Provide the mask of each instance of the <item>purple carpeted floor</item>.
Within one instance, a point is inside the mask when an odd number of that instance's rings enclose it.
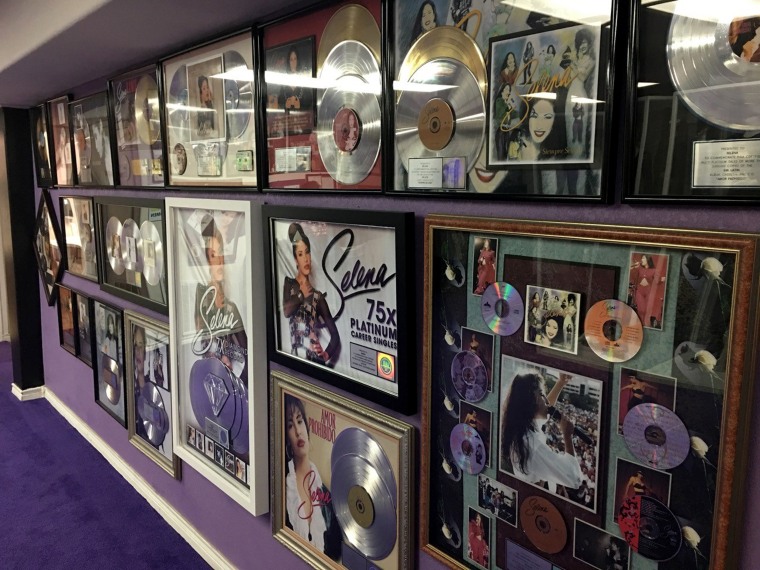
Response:
[[[66,568],[89,569],[118,568],[141,569],[208,568],[207,564],[91,446],[44,400],[21,402],[10,393],[11,372],[9,344],[0,342],[0,538],[0,568],[14,569]]]

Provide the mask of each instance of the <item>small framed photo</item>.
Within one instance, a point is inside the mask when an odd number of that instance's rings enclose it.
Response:
[[[370,563],[382,568],[393,569],[407,568],[413,566],[413,491],[411,466],[414,455],[414,427],[362,405],[274,370],[271,375],[271,417],[270,444],[273,455],[273,535],[315,568],[353,568]]]
[[[75,305],[77,346],[77,357],[91,368],[93,364],[93,342],[94,338],[93,329],[94,320],[93,315],[93,304],[92,299],[79,292],[74,292],[73,295]]]
[[[48,102],[49,119],[53,141],[52,147],[55,164],[55,178],[57,187],[70,187],[75,185],[74,170],[74,154],[71,136],[71,128],[69,117],[69,96],[62,96]]]
[[[125,323],[127,396],[128,416],[130,420],[128,428],[130,441],[162,468],[178,480],[181,476],[181,461],[174,453],[172,427],[174,423],[169,370],[170,359],[169,325],[131,311],[125,311],[124,316]]]
[[[407,237],[412,235],[413,215],[406,213],[356,211],[264,206],[269,269],[266,273],[269,305],[267,330],[275,334],[269,343],[270,359],[350,391],[380,404],[408,414],[416,410],[414,373],[413,314],[410,295],[413,291],[412,256],[407,254]]]
[[[36,221],[35,236],[33,245],[37,263],[48,305],[52,306],[55,302],[58,292],[56,285],[60,278],[65,262],[62,248],[63,242],[56,215],[49,192],[43,187],[38,207]]]
[[[99,300],[94,300],[95,330],[95,348],[93,358],[93,367],[95,387],[95,401],[116,420],[127,428],[127,415],[124,366],[124,340],[122,311]]]
[[[112,137],[110,131],[108,100],[106,92],[102,92],[70,103],[70,111],[76,161],[78,185],[83,186],[94,186],[101,187],[114,185]]]
[[[163,200],[154,199],[105,198],[100,196],[95,202],[97,217],[101,289],[155,311],[168,315],[168,288],[166,275],[164,205]]]
[[[60,200],[60,207],[63,221],[64,237],[66,248],[66,269],[72,274],[98,282],[98,251],[96,240],[94,205],[92,198],[87,197],[63,196]]]
[[[49,143],[49,128],[47,109],[46,104],[35,106],[30,110],[31,128],[33,139],[33,148],[37,186],[41,188],[48,188],[54,185],[54,180],[53,173],[51,169],[51,155]]]
[[[58,315],[59,337],[60,346],[73,355],[77,354],[76,315],[77,308],[73,298],[73,294],[72,290],[62,285],[58,284],[59,293],[58,297]]]

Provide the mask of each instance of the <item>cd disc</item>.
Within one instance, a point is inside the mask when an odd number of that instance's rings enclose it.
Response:
[[[409,158],[456,157],[464,156],[466,160],[466,170],[470,170],[478,157],[485,137],[485,101],[476,78],[466,65],[456,59],[440,58],[429,61],[418,68],[409,79],[409,84],[419,84],[425,86],[419,90],[405,89],[399,97],[396,109],[396,144],[402,164],[407,169]]]
[[[169,429],[169,419],[162,396],[158,388],[154,382],[148,381],[141,387],[137,403],[137,411],[148,441],[156,447],[160,446],[163,442]]]
[[[345,40],[361,40],[371,51],[376,61],[381,61],[381,34],[378,24],[372,14],[363,6],[356,4],[348,4],[335,12],[328,22],[322,32],[317,54],[317,71],[321,72],[327,58],[335,46]]]
[[[520,506],[520,521],[526,536],[535,547],[547,554],[556,554],[564,548],[568,537],[566,524],[559,510],[548,500],[538,496],[529,496],[523,500]]]
[[[158,141],[160,137],[159,101],[158,88],[154,79],[149,75],[143,75],[139,81],[136,88],[134,98],[136,131],[141,142],[147,145],[152,145]]]
[[[494,332],[502,336],[509,336],[515,333],[523,322],[524,312],[524,303],[516,289],[506,282],[494,282],[484,292],[481,298],[481,309],[483,318],[487,326]]]
[[[454,386],[459,396],[469,402],[477,402],[483,399],[487,393],[488,383],[487,370],[481,359],[474,353],[470,351],[463,351],[456,354],[452,362],[451,369],[451,375]]]
[[[119,377],[119,364],[113,359],[103,352],[101,363],[101,367],[103,374],[103,381],[105,385],[105,395],[109,402],[114,405],[118,404],[121,396],[121,385]]]
[[[245,80],[226,79],[224,82],[226,115],[230,138],[235,139],[240,137],[246,132],[252,113],[253,94],[251,81]],[[223,57],[225,74],[233,73],[241,75],[252,75],[244,57],[236,51],[231,50],[224,53]]]
[[[394,505],[396,504],[396,482],[393,470],[387,455],[377,441],[367,432],[359,428],[350,427],[341,431],[334,441],[331,456],[331,463],[333,464],[345,455],[357,455],[365,459],[371,464],[382,481],[389,491]]]
[[[673,411],[662,405],[651,403],[643,403],[634,407],[626,414],[623,424],[623,433],[626,444],[631,452],[640,460],[657,469],[669,469],[679,466],[686,458],[690,450],[690,437],[688,431],[682,421]]]
[[[132,219],[128,218],[123,225],[121,236],[121,251],[124,266],[127,270],[141,272],[143,263],[142,238],[136,222]]]
[[[117,275],[121,275],[124,271],[124,266],[121,249],[122,223],[113,215],[109,220],[106,226],[106,249],[108,256],[108,261],[112,269]]]
[[[629,498],[623,504],[618,521],[619,526],[623,536],[633,550],[644,557],[660,562],[669,560],[677,555],[681,547],[683,539],[681,527],[676,517],[665,504],[651,497],[642,495]]]
[[[722,9],[716,7],[695,12],[695,5],[692,1],[680,0],[675,3],[675,10],[668,37],[667,54],[668,67],[672,81],[684,103],[694,112],[709,123],[730,129],[755,131],[760,123],[760,109],[756,103],[760,94],[760,66],[754,30],[750,23],[753,17],[747,17],[747,7],[734,3]],[[743,34],[745,27],[750,28]]]
[[[585,336],[589,346],[599,357],[609,362],[624,362],[636,355],[642,346],[643,338],[643,329],[640,319],[634,310],[624,303],[613,299],[598,301],[590,308],[585,318]]]
[[[188,106],[189,100],[189,94],[187,86],[187,71],[185,65],[181,65],[175,72],[170,84],[167,104],[166,109],[170,126],[180,128],[188,128],[189,112]]]
[[[343,184],[355,184],[365,179],[370,173],[376,162],[380,151],[381,125],[381,114],[379,98],[380,70],[372,52],[361,42],[346,40],[336,45],[326,59],[320,73],[320,79],[334,86],[318,91],[317,128],[317,140],[321,157],[326,169],[335,180]],[[345,120],[346,138],[337,137],[336,129],[341,132]]]
[[[450,449],[455,462],[463,471],[472,475],[480,473],[484,469],[486,460],[486,453],[485,446],[481,437],[473,427],[464,423],[460,423],[453,428],[450,435]]]
[[[161,236],[153,222],[145,221],[140,228],[142,259],[142,272],[147,282],[151,285],[157,285],[163,276],[164,257]]]

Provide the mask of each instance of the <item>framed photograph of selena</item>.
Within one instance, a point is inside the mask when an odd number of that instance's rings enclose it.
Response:
[[[267,272],[268,322],[270,359],[403,413],[412,413],[415,409],[414,358],[413,315],[409,308],[413,288],[412,257],[406,254],[408,236],[412,235],[413,214],[407,213],[333,210],[271,206],[263,206],[263,214],[267,229],[266,233],[269,268]]]

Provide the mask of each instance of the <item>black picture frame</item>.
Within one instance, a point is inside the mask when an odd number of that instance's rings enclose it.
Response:
[[[48,305],[52,306],[56,301],[57,295],[56,283],[60,280],[65,264],[65,249],[61,248],[63,242],[56,214],[49,191],[43,187],[41,194],[37,212],[35,235],[33,242],[33,247],[39,272],[43,283],[43,287]]]
[[[76,354],[77,358],[92,368],[93,365],[92,356],[95,352],[94,341],[94,315],[93,302],[92,298],[78,291],[73,291],[76,315],[75,328],[77,339],[77,349]]]
[[[99,264],[98,233],[96,229],[96,223],[94,202],[91,197],[65,195],[59,197],[59,203],[61,215],[66,256],[65,270],[69,273],[95,282],[99,282]],[[88,236],[89,242],[83,243],[84,237]]]
[[[409,248],[413,234],[414,214],[401,212],[358,211],[263,205],[262,212],[265,228],[267,316],[269,359],[407,415],[416,411],[415,318],[413,307],[414,257]],[[307,245],[313,261],[304,269],[308,284],[318,295],[304,297],[296,280],[305,274],[294,268],[298,265],[293,256],[294,244]],[[326,326],[330,344],[322,347],[326,335],[321,332]],[[374,249],[368,249],[368,242],[374,241]],[[289,329],[290,340],[285,342]]]
[[[95,331],[93,342],[93,372],[94,396],[96,403],[125,428],[127,428],[127,411],[124,363],[124,334],[123,323],[124,319],[122,310],[98,299],[93,299],[93,309],[95,320],[93,327]],[[113,322],[113,334],[106,334],[110,328]]]
[[[50,142],[51,140],[47,108],[46,104],[40,104],[30,109],[30,118],[32,137],[36,181],[39,188],[47,188],[52,187],[55,183],[54,174],[51,167],[52,162]]]
[[[163,200],[119,197],[97,197],[95,201],[98,237],[99,277],[101,289],[154,311],[168,315],[168,284],[167,276],[165,210]]]
[[[59,343],[62,348],[74,356],[79,352],[77,329],[76,330],[77,318],[77,306],[74,300],[74,292],[68,287],[58,284],[57,286],[59,290],[57,307],[58,325]]]
[[[77,184],[83,187],[114,187],[114,163],[113,158],[115,150],[113,142],[107,92],[104,91],[69,103],[69,111],[72,137],[74,146]]]
[[[56,187],[73,187],[76,183],[76,173],[74,152],[70,124],[69,106],[70,98],[67,94],[48,101],[47,105],[49,116],[50,132],[52,137],[51,154],[51,163],[55,164],[54,173]]]

